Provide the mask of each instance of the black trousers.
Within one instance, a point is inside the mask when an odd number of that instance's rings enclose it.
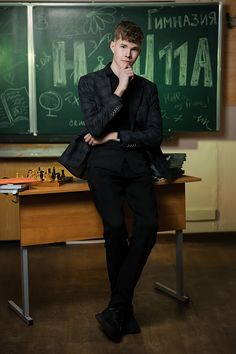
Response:
[[[88,173],[88,182],[97,209],[103,221],[106,256],[108,273],[111,289],[111,296],[109,306],[113,307],[124,308],[131,305],[133,298],[135,285],[136,285],[153,246],[155,245],[157,234],[157,215],[156,202],[153,185],[153,180],[149,171],[139,173],[135,173],[130,170],[128,165],[125,161],[121,171],[113,171],[103,168],[90,166]],[[132,234],[128,236],[123,210],[123,205],[125,199],[134,214],[134,221],[132,230]]]

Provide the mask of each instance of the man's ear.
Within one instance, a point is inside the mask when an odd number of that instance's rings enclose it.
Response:
[[[115,42],[113,41],[111,41],[110,46],[111,51],[114,53]]]

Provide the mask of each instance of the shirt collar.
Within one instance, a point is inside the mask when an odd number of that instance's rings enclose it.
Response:
[[[107,76],[110,76],[115,75],[116,76],[112,70],[111,67],[111,63],[112,62],[108,63],[104,69]]]

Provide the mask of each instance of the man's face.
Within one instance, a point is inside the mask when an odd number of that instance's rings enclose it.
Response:
[[[140,45],[130,42],[126,40],[119,39],[117,40],[112,41],[110,47],[113,53],[113,62],[120,68],[125,68],[129,66],[131,66],[132,67],[138,57],[140,53],[141,49]]]

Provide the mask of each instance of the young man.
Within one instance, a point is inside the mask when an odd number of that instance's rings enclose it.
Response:
[[[88,181],[96,207],[103,221],[107,267],[111,290],[111,295],[107,308],[95,316],[106,336],[114,341],[120,341],[124,334],[140,332],[140,328],[134,316],[133,307],[133,300],[134,290],[152,248],[156,242],[157,230],[157,219],[156,202],[153,187],[153,180],[150,167],[151,162],[168,179],[168,167],[161,151],[160,146],[162,139],[162,122],[156,85],[145,79],[134,74],[132,67],[140,53],[143,36],[142,30],[134,23],[129,21],[123,21],[116,27],[114,39],[110,44],[110,48],[113,54],[113,60],[104,69],[82,76],[79,82],[79,97],[87,133],[83,135],[83,143],[90,147],[90,152],[87,164],[87,173]],[[125,198],[134,214],[132,234],[128,236],[122,208]]]

